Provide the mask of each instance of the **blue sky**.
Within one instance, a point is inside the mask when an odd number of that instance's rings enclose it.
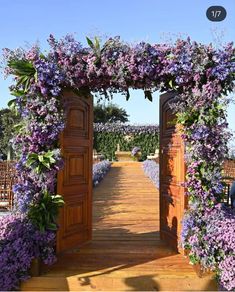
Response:
[[[116,1],[104,0],[83,1],[77,0],[42,0],[38,1],[26,0],[14,1],[4,0],[0,0],[1,5],[0,26],[1,30],[0,49],[5,47],[14,48],[34,43],[38,41],[43,49],[47,49],[47,44],[46,40],[51,32],[58,38],[68,33],[74,33],[81,42],[85,44],[85,37],[98,35],[102,37],[120,35],[123,40],[130,42],[146,41],[153,42],[163,42],[178,36],[189,36],[194,40],[206,43],[212,42],[216,44],[216,38],[220,42],[235,41],[235,9],[234,0],[219,0],[215,1],[197,0],[176,0],[161,1],[157,0],[120,0]],[[125,108],[130,116],[130,121],[136,123],[153,123],[158,122],[159,113],[158,104],[158,94],[154,93],[154,101],[151,103],[145,100],[141,91],[131,91],[131,99],[126,103],[124,96],[115,96],[114,102]],[[227,18],[221,22],[210,22],[205,16],[207,8],[212,5],[221,5],[225,7],[227,11]],[[11,80],[5,80],[1,74],[0,79],[0,108],[6,106],[7,102],[11,98],[8,89]],[[231,105],[229,109],[229,117],[228,117],[230,128],[235,129],[235,105]]]

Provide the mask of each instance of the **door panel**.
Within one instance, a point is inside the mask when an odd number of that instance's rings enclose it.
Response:
[[[161,239],[165,240],[169,245],[179,252],[183,252],[179,245],[181,229],[181,223],[186,205],[185,190],[182,184],[185,180],[184,144],[184,143],[179,133],[176,128],[175,121],[175,116],[169,106],[169,101],[174,97],[174,93],[161,94],[160,101],[160,233]]]
[[[64,161],[64,168],[58,173],[57,193],[63,195],[65,201],[65,205],[61,210],[59,218],[59,229],[57,235],[57,253],[77,246],[91,239],[92,205],[92,160],[93,126],[93,101],[91,95],[83,96],[77,96],[71,91],[64,92],[64,101],[66,105],[66,126],[60,138],[60,144]]]

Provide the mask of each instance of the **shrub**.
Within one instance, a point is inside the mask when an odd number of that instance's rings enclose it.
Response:
[[[111,167],[111,162],[107,161],[109,160],[105,160],[93,165],[93,185],[95,186],[99,184],[102,180]]]
[[[96,123],[94,126],[94,148],[99,152],[103,154],[107,159],[112,160],[116,160],[115,153],[117,149],[117,144],[120,144],[120,151],[130,151],[137,145],[141,148],[142,160],[146,159],[147,155],[150,153],[154,153],[159,144],[159,127],[156,125],[133,125],[113,123],[106,124]]]
[[[146,175],[147,176],[149,177],[157,188],[159,188],[159,164],[157,163],[153,160],[145,160],[142,164],[143,169]]]

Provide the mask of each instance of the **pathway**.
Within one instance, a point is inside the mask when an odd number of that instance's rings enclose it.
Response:
[[[80,248],[72,250],[59,258],[58,262],[45,274],[40,277],[31,279],[22,285],[22,290],[67,291],[94,291],[98,290],[107,291],[136,291],[143,290],[147,291],[174,290],[180,291],[191,290],[216,290],[212,277],[198,278],[185,257],[170,250],[159,238],[159,195],[157,190],[148,178],[143,173],[140,163],[134,162],[113,163],[110,171],[98,187],[94,188],[93,233],[93,241]]]

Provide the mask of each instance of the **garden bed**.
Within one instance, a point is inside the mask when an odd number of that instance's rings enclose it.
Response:
[[[145,160],[142,164],[142,166],[146,176],[148,176],[153,183],[158,189],[159,187],[159,164],[154,160]]]
[[[93,186],[97,186],[103,179],[107,172],[110,170],[111,166],[111,162],[107,161],[109,160],[106,160],[99,162],[93,165]]]

